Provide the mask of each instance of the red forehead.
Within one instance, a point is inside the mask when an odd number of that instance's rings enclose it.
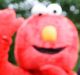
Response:
[[[33,16],[28,19],[28,24],[30,24],[33,28],[33,25],[35,29],[35,26],[39,28],[45,25],[50,25],[50,24],[60,27],[65,27],[66,25],[66,28],[69,27],[75,28],[73,23],[66,17],[62,16],[48,15],[44,15],[40,16],[36,15],[37,16]]]

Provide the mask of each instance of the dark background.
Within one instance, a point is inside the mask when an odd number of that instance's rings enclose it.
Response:
[[[16,13],[17,13],[17,17],[20,17],[21,16],[25,18],[29,17],[31,14],[30,15],[31,12],[30,11],[34,4],[36,4],[40,2],[46,5],[53,3],[56,3],[57,2],[58,4],[59,2],[62,7],[64,15],[71,19],[75,24],[75,26],[76,26],[79,33],[79,37],[80,35],[80,0],[38,0],[40,1],[36,0],[0,0],[0,9],[3,9],[8,7],[11,8],[15,9]],[[11,47],[11,49],[9,53],[9,61],[10,61],[15,64],[16,64],[14,58],[13,49],[14,51],[14,42],[16,33],[13,38],[13,43]],[[75,68],[75,70],[76,72],[79,66],[80,62],[80,60],[79,62],[80,58],[78,61],[78,62]],[[79,54],[80,56],[80,53]]]

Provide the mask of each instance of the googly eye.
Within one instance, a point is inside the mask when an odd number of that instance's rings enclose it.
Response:
[[[49,14],[53,14],[58,15],[62,14],[62,9],[60,5],[56,3],[54,4],[50,4],[47,8],[47,13]]]
[[[47,10],[46,6],[45,6],[42,4],[38,4],[34,6],[33,7],[31,11],[32,14],[46,14]]]

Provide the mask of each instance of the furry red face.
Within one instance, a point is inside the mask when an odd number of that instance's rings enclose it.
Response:
[[[42,15],[38,16],[40,15],[37,15],[33,16],[26,20],[26,22],[24,24],[19,30],[17,34],[15,46],[15,56],[17,61],[19,65],[25,69],[37,69],[37,71],[41,67],[47,64],[59,66],[64,68],[68,68],[73,69],[73,67],[74,67],[77,60],[78,52],[78,38],[77,31],[73,23],[67,18],[62,16]],[[57,38],[56,41],[47,41],[43,40],[42,35],[41,35],[43,30],[46,26],[50,26],[55,27],[57,35],[56,38]],[[45,32],[44,36],[46,34]]]

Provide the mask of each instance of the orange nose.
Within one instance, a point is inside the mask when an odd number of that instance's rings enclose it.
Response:
[[[47,26],[42,29],[41,36],[44,41],[51,42],[55,42],[57,39],[57,32],[55,27],[51,25],[49,25]]]

